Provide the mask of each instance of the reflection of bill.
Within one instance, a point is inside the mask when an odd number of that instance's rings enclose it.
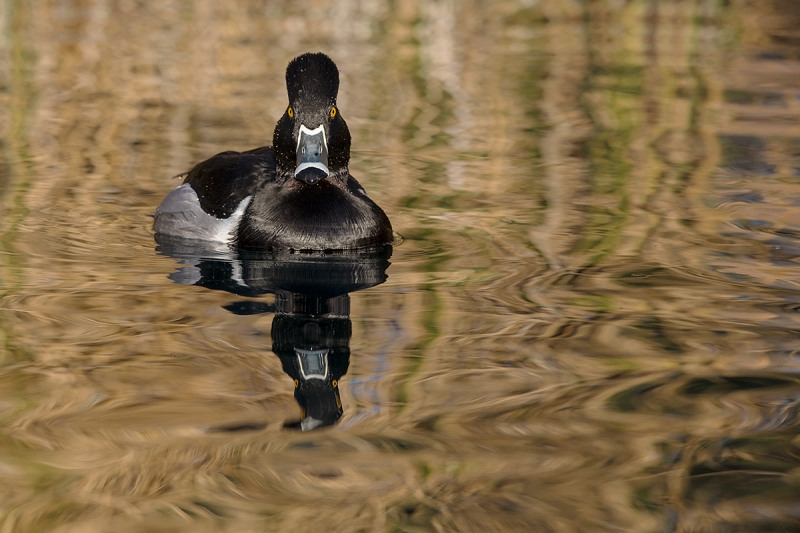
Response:
[[[328,350],[306,350],[295,348],[295,349],[303,380],[315,379],[324,380],[328,377]]]
[[[159,241],[158,252],[181,259],[182,266],[169,277],[180,284],[192,284],[252,297],[267,294],[275,294],[275,306],[251,300],[232,303],[225,308],[236,314],[275,313],[272,325],[272,350],[281,360],[283,371],[294,380],[295,398],[302,410],[301,421],[285,423],[285,427],[306,430],[333,424],[343,415],[343,409],[339,391],[339,381],[348,370],[350,355],[349,343],[352,334],[349,293],[384,283],[392,249],[390,245],[373,251],[341,254],[241,255],[235,252],[225,253],[194,248],[190,241]]]

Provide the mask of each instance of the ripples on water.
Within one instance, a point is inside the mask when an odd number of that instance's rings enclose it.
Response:
[[[393,2],[341,0],[335,3],[69,2],[46,7],[11,1],[0,7],[4,31],[0,44],[0,198],[1,480],[0,531],[787,531],[799,528],[798,257],[800,228],[800,20],[793,3],[596,1]],[[327,51],[342,68],[341,108],[354,136],[352,171],[389,215],[402,240],[387,257],[290,260],[233,256],[154,243],[148,216],[177,181],[170,178],[220,150],[250,148],[267,142],[286,103],[282,78],[287,60],[304,50]],[[302,383],[301,365],[326,379]]]

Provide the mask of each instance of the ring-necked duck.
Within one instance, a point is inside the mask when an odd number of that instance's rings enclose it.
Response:
[[[364,248],[390,243],[393,239],[391,225],[383,210],[368,197],[363,188],[349,173],[350,132],[336,104],[339,82],[338,69],[332,60],[322,53],[306,53],[290,61],[286,73],[289,105],[274,129],[273,145],[242,152],[229,151],[218,154],[191,169],[183,183],[167,195],[155,212],[155,233],[190,239],[223,242],[245,249],[280,251],[341,250]]]

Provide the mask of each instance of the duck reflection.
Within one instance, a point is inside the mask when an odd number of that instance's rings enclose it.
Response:
[[[306,430],[336,422],[343,413],[338,384],[339,380],[348,370],[350,355],[349,343],[352,332],[351,323],[347,316],[314,315],[302,313],[286,314],[276,312],[273,322],[272,337],[272,350],[280,358],[284,372],[294,379],[294,395],[303,412],[303,418],[298,425],[288,425]],[[344,301],[349,300],[349,295],[336,298]]]
[[[182,264],[170,277],[175,283],[196,285],[250,297],[275,294],[275,305],[252,300],[235,302],[224,308],[238,315],[274,313],[272,328],[272,350],[281,361],[283,370],[294,382],[294,396],[302,410],[302,420],[284,426],[304,430],[333,424],[343,415],[343,409],[339,389],[339,381],[349,368],[352,327],[350,319],[350,293],[384,283],[392,251],[391,245],[369,252],[331,254],[256,254],[248,252],[232,252],[226,249],[208,249],[206,244],[157,236],[157,252],[179,259]]]

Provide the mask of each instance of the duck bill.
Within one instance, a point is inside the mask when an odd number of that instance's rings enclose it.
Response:
[[[328,147],[324,129],[322,125],[312,130],[301,124],[298,135],[296,167],[294,174],[295,178],[309,185],[315,184],[329,176],[330,172],[328,168]]]

